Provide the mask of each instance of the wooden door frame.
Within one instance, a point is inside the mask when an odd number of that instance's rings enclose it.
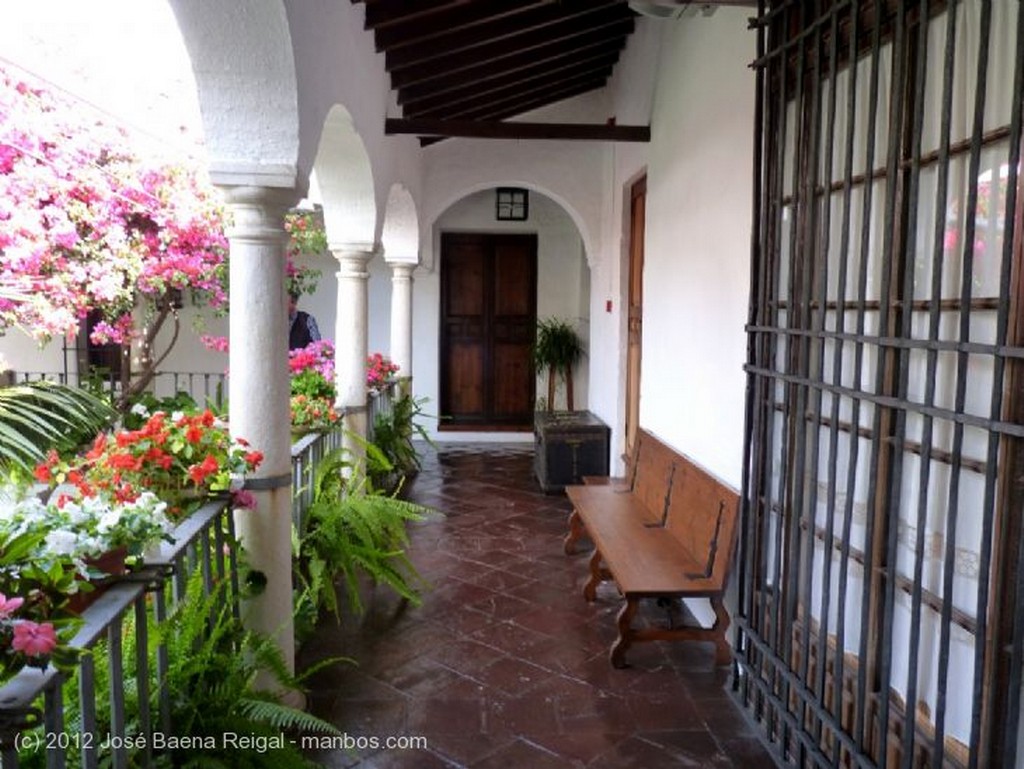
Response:
[[[623,448],[622,457],[627,466],[632,462],[632,453],[635,441],[631,441],[639,427],[639,407],[642,358],[643,275],[647,176],[646,172],[629,185],[627,201],[628,213],[626,219],[630,237],[626,252],[624,305],[625,313],[625,338],[624,367],[625,373],[623,431]],[[634,287],[640,293],[636,322],[639,327],[635,329],[637,356],[635,379],[630,363],[631,351],[634,345],[633,311]],[[642,196],[644,200],[644,216],[636,223],[636,201]],[[638,271],[634,271],[634,260],[638,257],[640,262]],[[641,231],[638,245],[635,236],[638,225]],[[639,286],[633,286],[634,277],[639,281]],[[639,245],[639,253],[635,249]]]
[[[532,269],[533,275],[530,300],[530,309],[535,327],[538,314],[539,239],[537,232],[513,231],[465,230],[442,231],[440,239],[440,266],[439,274],[440,290],[438,340],[438,386],[439,406],[445,397],[450,372],[446,364],[446,354],[449,341],[445,333],[444,314],[449,288],[443,276],[445,268],[445,243],[451,237],[477,237],[484,241],[506,238],[529,239],[532,245]],[[490,388],[484,395],[484,407],[493,421],[470,422],[464,421],[457,423],[445,418],[438,420],[438,432],[529,432],[533,430],[531,405],[530,423],[494,422],[494,392]],[[490,281],[484,285],[485,307],[489,308],[485,323],[485,336],[488,341],[484,351],[484,371],[493,378],[494,317],[495,287]],[[529,379],[530,393],[530,403],[534,404],[536,397],[536,373],[533,369]]]

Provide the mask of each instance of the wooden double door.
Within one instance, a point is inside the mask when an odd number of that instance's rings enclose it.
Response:
[[[535,336],[537,296],[537,236],[532,234],[442,233],[441,244],[440,403],[442,430],[532,430],[535,398],[535,369],[532,358],[532,347]]]

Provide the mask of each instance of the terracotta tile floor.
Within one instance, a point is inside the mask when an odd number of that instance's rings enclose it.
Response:
[[[350,737],[425,736],[426,749],[377,751],[370,747],[318,752],[312,757],[329,767],[469,767],[487,769],[718,767],[775,767],[726,691],[728,669],[714,669],[711,645],[651,643],[634,646],[627,655],[632,668],[614,671],[606,660],[618,604],[613,586],[603,586],[594,605],[580,596],[588,558],[564,556],[560,545],[569,508],[564,495],[543,495],[531,474],[532,445],[463,445],[424,450],[424,469],[409,488],[409,497],[445,513],[413,528],[411,558],[432,585],[419,608],[406,607],[382,589],[369,596],[365,616],[324,623],[302,649],[300,666],[330,655],[350,655],[359,665],[326,669],[310,681],[312,710],[341,727]]]

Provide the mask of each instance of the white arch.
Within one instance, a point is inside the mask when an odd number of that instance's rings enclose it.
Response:
[[[375,240],[377,212],[372,168],[365,146],[354,126],[351,115],[342,105],[336,104],[330,109],[324,123],[314,167],[324,206],[325,227],[330,246],[361,244],[372,249]]]
[[[418,217],[415,202],[411,194],[403,184],[395,182],[389,192],[385,214],[382,238],[385,257],[388,261],[397,261],[419,263],[419,230]]]
[[[217,184],[304,188],[305,181],[298,173],[299,137],[298,94],[293,49],[284,4],[279,0],[169,0],[189,53],[196,82],[212,180]]]
[[[557,203],[571,218],[580,234],[588,264],[592,266],[596,253],[594,249],[596,245],[584,218],[577,209],[562,196],[539,184],[522,180],[506,179],[477,183],[463,188],[442,199],[435,215],[421,230],[421,242],[432,244],[431,229],[436,221],[442,217],[453,205],[473,194],[498,187],[510,186],[524,188],[540,193]],[[437,255],[430,253],[429,258],[421,260],[432,269]]]

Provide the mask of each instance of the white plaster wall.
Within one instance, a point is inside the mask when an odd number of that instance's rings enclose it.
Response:
[[[9,369],[19,374],[26,372],[43,372],[56,374],[64,371],[63,338],[58,338],[43,346],[19,329],[10,329],[0,336],[0,370]],[[74,361],[69,359],[69,366],[74,367]]]
[[[170,0],[191,60],[197,84],[211,174],[219,184],[257,184],[286,187],[296,184],[299,135],[296,71],[285,9],[281,0],[222,0],[214,4],[197,0]]]
[[[351,116],[353,126],[364,144],[374,178],[375,201],[378,214],[375,232],[366,236],[367,240],[380,238],[387,197],[393,183],[401,181],[415,200],[419,199],[421,187],[421,151],[415,136],[386,136],[383,131],[385,115],[399,113],[394,109],[389,79],[384,68],[384,55],[375,52],[372,32],[365,29],[363,4],[322,0],[284,0],[295,54],[299,109],[299,172],[308,175],[317,152],[325,118],[333,104],[342,104]]]
[[[754,77],[748,66],[754,55],[754,38],[747,28],[747,10],[720,8],[713,17],[671,22],[664,41],[654,102],[648,181],[644,291],[644,320],[640,423],[732,485],[740,486],[744,401],[745,324],[749,289],[752,141]]]
[[[588,254],[595,251],[600,229],[603,181],[604,145],[598,142],[491,140],[454,140],[431,145],[424,151],[424,193],[420,219],[423,251],[421,263],[432,269],[437,257],[433,242],[429,240],[434,222],[457,201],[471,193],[499,186],[520,186],[542,193],[564,207],[577,226]]]
[[[589,271],[580,234],[573,220],[558,203],[536,192],[531,192],[529,220],[525,222],[497,222],[494,217],[494,191],[489,190],[469,195],[443,214],[434,225],[432,236],[433,249],[439,252],[441,231],[536,233],[538,237],[538,318],[554,316],[573,320],[584,339],[589,339]],[[439,263],[433,270],[419,269],[414,274],[414,316],[413,345],[414,389],[416,395],[430,398],[425,411],[436,413],[439,403],[438,341],[439,337]],[[371,268],[371,317],[370,330],[371,348],[375,339],[386,349],[390,319],[376,307],[389,308],[390,273],[380,274]],[[576,409],[588,408],[589,374],[585,363],[577,368],[574,378]],[[515,434],[441,433],[436,436],[444,440],[512,439]],[[546,378],[537,377],[537,395],[546,397]],[[564,409],[564,387],[559,387],[558,404]],[[431,429],[436,433],[436,420],[431,420]],[[525,439],[532,440],[532,435],[525,433]]]
[[[646,171],[650,145],[645,143],[618,143],[603,145],[601,211],[597,253],[591,256],[591,354],[589,359],[590,409],[611,427],[611,468],[613,473],[623,472],[622,454],[624,449],[626,316],[624,310],[626,297],[629,238],[629,204],[631,184]],[[613,73],[607,89],[608,109],[620,125],[649,125],[651,118],[651,109],[662,37],[667,30],[663,23],[639,17],[636,28]]]

